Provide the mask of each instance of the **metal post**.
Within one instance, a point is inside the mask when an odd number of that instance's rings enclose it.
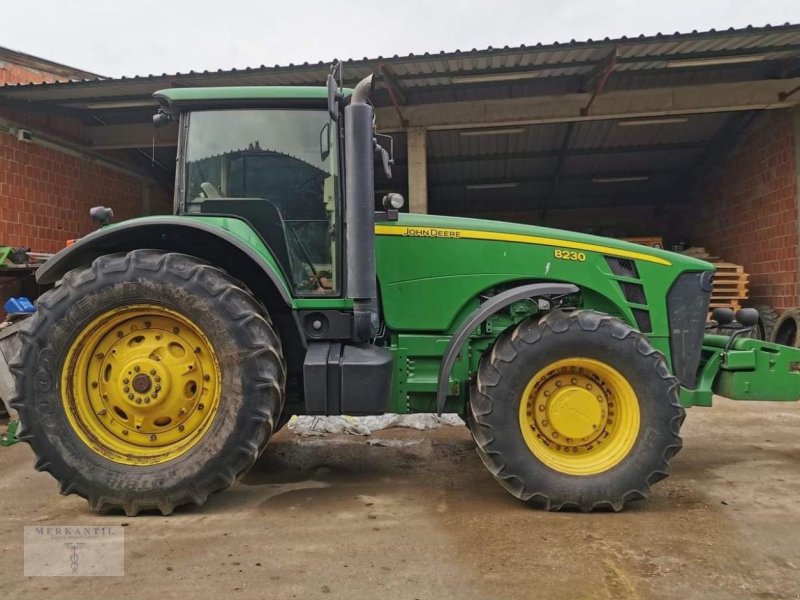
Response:
[[[427,160],[427,132],[425,128],[414,127],[407,130],[409,199],[409,212],[427,214],[428,210]]]

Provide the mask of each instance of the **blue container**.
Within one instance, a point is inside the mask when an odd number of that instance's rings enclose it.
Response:
[[[8,299],[4,305],[5,312],[9,314],[18,314],[23,313],[27,314],[35,312],[36,308],[27,297],[21,297],[15,298],[13,297]]]

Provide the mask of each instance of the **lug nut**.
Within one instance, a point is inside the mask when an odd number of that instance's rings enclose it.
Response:
[[[151,434],[149,437],[150,441],[156,441],[157,437],[155,434]]]
[[[161,381],[161,380],[160,376],[155,376],[154,379],[155,382],[157,383]]]
[[[150,398],[149,397],[145,397],[147,398],[144,398],[144,402],[147,404],[151,403],[150,402]]]
[[[124,335],[122,331],[118,331],[117,333],[117,337],[120,338],[122,338]]]
[[[140,371],[140,367],[137,365],[138,366],[134,366],[133,370],[135,371],[133,372],[138,372]]]
[[[128,378],[124,378],[122,383],[127,385],[129,383],[129,379]]]
[[[156,393],[157,392],[161,390],[161,386],[160,385],[156,385],[154,389],[155,389]]]
[[[127,393],[127,397],[130,401],[131,400],[134,398],[133,394],[129,393],[128,395]]]
[[[185,426],[182,424],[178,426],[178,430],[182,432],[183,430],[184,432]]]
[[[179,328],[177,327],[173,327],[172,331],[174,334],[178,334],[179,332]]]
[[[150,371],[150,375],[155,377],[156,373],[155,369],[151,369]]]
[[[93,386],[91,387],[96,389],[98,386],[98,382],[94,381],[93,381],[91,385],[91,386]]]
[[[141,404],[142,403],[142,399],[140,398],[136,398],[135,402],[138,404]]]
[[[130,391],[130,390],[129,386],[126,385],[123,389],[124,392],[126,393]]]

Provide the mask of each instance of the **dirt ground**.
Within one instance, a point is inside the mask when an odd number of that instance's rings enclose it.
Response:
[[[672,476],[656,486],[650,499],[618,514],[552,514],[529,508],[506,493],[483,467],[464,428],[448,428],[427,432],[399,429],[375,433],[371,439],[346,435],[304,439],[282,431],[253,470],[233,489],[213,497],[204,507],[179,510],[172,516],[96,516],[81,498],[59,496],[51,476],[32,471],[33,456],[26,444],[0,449],[0,594],[4,598],[114,599],[225,598],[371,599],[652,598],[800,598],[800,405],[720,402],[712,409],[692,409],[684,427],[685,449],[674,459]],[[22,526],[41,525],[125,525],[125,577],[25,578],[22,573]]]

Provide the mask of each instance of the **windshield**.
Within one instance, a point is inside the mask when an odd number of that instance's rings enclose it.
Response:
[[[194,213],[235,215],[246,219],[264,239],[300,295],[337,293],[338,219],[337,135],[327,112],[312,110],[237,109],[233,110],[191,112],[185,153],[186,167],[185,203],[187,212]]]

